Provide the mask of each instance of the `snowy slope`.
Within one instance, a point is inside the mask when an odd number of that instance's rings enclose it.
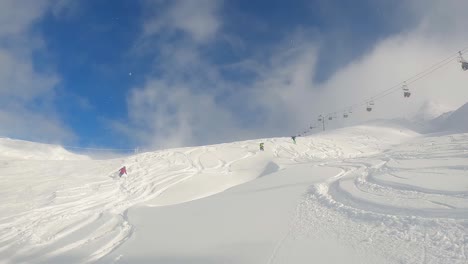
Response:
[[[125,158],[102,161],[90,160],[24,160],[24,154],[0,162],[0,193],[3,199],[0,205],[0,262],[7,263],[306,263],[313,259],[321,263],[460,263],[466,263],[468,211],[468,180],[466,176],[468,135],[461,134],[439,137],[425,137],[399,126],[381,124],[348,128],[297,139],[296,145],[288,138],[263,139],[200,147],[175,149],[141,154]],[[115,173],[122,164],[127,166],[129,175],[119,179]],[[258,151],[259,142],[265,142],[265,151]]]
[[[6,138],[0,138],[0,160],[80,160],[89,159],[88,157],[81,155],[74,154],[69,152],[62,147],[57,145],[44,144],[12,139]]]
[[[146,231],[136,234],[124,245],[103,259],[102,263],[308,263],[312,260],[317,263],[467,263],[468,207],[468,134],[463,134],[439,137],[413,137],[409,142],[408,131],[393,130],[387,127],[360,127],[309,138],[299,138],[298,146],[290,145],[294,150],[273,160],[283,170],[273,171],[263,177],[209,198],[171,207],[153,208],[140,207],[129,210],[128,217],[139,227]],[[314,151],[326,152],[328,156],[313,155]],[[353,153],[358,155],[352,158],[343,158]],[[390,147],[399,141],[398,146]]]

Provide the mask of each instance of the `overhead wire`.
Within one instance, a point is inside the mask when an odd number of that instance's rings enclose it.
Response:
[[[70,149],[77,149],[86,150],[109,151],[134,151],[138,149],[139,148],[100,148],[82,147],[72,146],[66,145],[62,145],[63,148]]]
[[[339,112],[345,112],[358,107],[367,105],[371,102],[377,101],[401,89],[404,84],[408,85],[416,82],[427,77],[436,71],[446,66],[451,63],[459,57],[459,55],[465,53],[468,49],[468,45],[455,53],[436,63],[416,74],[395,85],[392,86],[375,94],[371,97],[368,97],[357,103],[341,108],[336,111],[332,111],[318,116],[324,119],[327,118]],[[317,127],[317,121],[310,126]]]
[[[458,51],[448,57],[436,63],[420,72],[393,86],[389,88],[379,92],[373,96],[364,100],[364,101],[359,104],[355,104],[354,106],[358,106],[365,105],[368,101],[372,100],[376,100],[386,96],[391,92],[395,92],[399,90],[404,83],[410,84],[415,82],[427,76],[437,70],[447,65],[451,62],[458,57]],[[468,50],[468,46],[460,51],[462,52]]]
[[[459,57],[459,54],[462,54],[468,50],[468,45],[462,49],[442,60],[434,64],[420,72],[414,75],[399,83],[377,93],[371,97],[366,98],[359,102],[339,109],[336,111],[332,111],[325,114],[318,115],[324,119],[331,117],[335,120],[337,118],[336,113],[339,112],[346,112],[357,107],[366,105],[370,102],[377,101],[401,89],[404,84],[408,85],[418,81],[430,75],[434,72],[446,66]],[[64,148],[73,149],[77,149],[99,151],[137,151],[139,148],[95,148],[85,147],[67,146],[63,146]],[[312,128],[317,128],[320,124],[316,121],[303,132],[297,135],[303,135],[311,132]]]

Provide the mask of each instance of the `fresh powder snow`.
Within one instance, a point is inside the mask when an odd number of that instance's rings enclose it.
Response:
[[[269,138],[206,146],[182,148],[143,153],[123,158],[98,160],[71,153],[59,146],[34,143],[10,139],[0,139],[0,263],[275,263],[468,263],[468,130],[466,126],[466,106],[437,121],[453,128],[449,133],[421,134],[390,121],[345,128],[298,138],[295,145],[290,138]],[[118,170],[126,165],[128,174],[118,177]],[[258,148],[263,141],[264,152]]]

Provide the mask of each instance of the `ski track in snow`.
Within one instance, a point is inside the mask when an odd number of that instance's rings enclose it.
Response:
[[[350,159],[326,164],[326,166],[339,167],[345,170],[344,174],[329,181],[312,186],[299,206],[295,223],[294,237],[313,236],[311,237],[331,236],[341,240],[362,253],[369,252],[377,252],[393,263],[468,263],[468,213],[467,170],[468,166],[466,150],[468,146],[468,134],[459,134],[457,139],[451,138],[452,144],[446,144],[444,136],[438,143],[428,143],[428,139],[423,138],[417,145],[411,144],[362,159]],[[435,177],[447,177],[447,170],[463,179],[464,191],[450,190],[441,190],[435,186],[431,188],[405,183],[407,177],[399,175],[410,175],[415,172],[425,172],[429,166],[431,170],[424,175],[431,176],[430,172],[438,171],[443,173],[434,173]],[[433,161],[420,165],[413,162],[425,159]],[[399,166],[403,160],[408,166]],[[443,165],[455,162],[460,164]]]
[[[214,167],[206,168],[201,160],[202,156],[215,152],[217,148],[202,147],[178,151],[164,151],[153,153],[146,153],[132,157],[123,162],[119,161],[110,162],[106,172],[96,172],[95,176],[102,180],[78,186],[53,191],[44,201],[32,201],[28,209],[20,213],[5,216],[1,213],[0,224],[0,254],[2,263],[28,262],[28,259],[33,259],[37,262],[47,263],[55,258],[75,251],[79,252],[83,248],[94,248],[92,254],[83,262],[93,262],[112,251],[124,242],[131,236],[133,229],[126,216],[127,209],[132,206],[154,198],[170,188],[202,172],[211,171],[222,173],[228,173],[231,165],[236,162],[253,156],[253,152],[247,152],[239,158],[227,161],[219,159]],[[118,178],[116,172],[120,163],[127,165],[129,175]],[[30,175],[38,174],[42,172],[36,171]],[[75,166],[77,170],[81,166]]]
[[[229,175],[233,165],[240,161],[271,154],[271,159],[281,167],[303,163],[340,168],[342,173],[311,187],[299,202],[288,232],[276,245],[268,259],[268,263],[275,263],[276,256],[283,246],[301,237],[312,237],[331,236],[354,248],[363,254],[374,251],[383,256],[391,263],[468,263],[468,194],[466,190],[443,189],[429,184],[421,185],[419,180],[407,181],[416,173],[443,175],[449,170],[456,177],[466,176],[468,140],[468,133],[436,138],[421,138],[388,150],[391,145],[415,137],[409,134],[402,136],[398,142],[375,137],[358,129],[352,134],[341,138],[334,135],[299,138],[296,145],[286,139],[266,139],[265,152],[258,152],[258,140],[211,146],[145,153],[124,160],[111,160],[94,170],[96,180],[82,185],[59,188],[46,197],[39,197],[32,201],[22,201],[27,210],[17,211],[10,215],[0,214],[0,256],[3,263],[27,262],[33,258],[36,262],[49,263],[64,256],[82,252],[93,252],[80,262],[93,262],[110,253],[127,240],[135,232],[126,214],[128,208],[156,198],[171,188],[200,174],[206,172]],[[122,163],[127,166],[129,175],[118,179],[110,178]],[[226,149],[237,150],[235,154],[223,155],[219,152]],[[434,164],[423,162],[419,165],[418,160],[438,160]],[[14,201],[14,195],[8,194],[5,199]],[[1,206],[0,210],[10,210]],[[52,173],[44,169],[43,173]]]

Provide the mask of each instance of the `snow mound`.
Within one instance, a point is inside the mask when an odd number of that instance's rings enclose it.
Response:
[[[56,145],[45,144],[12,139],[8,138],[0,138],[0,160],[84,160],[89,159],[87,156],[75,154],[68,151],[63,148],[63,147]]]

